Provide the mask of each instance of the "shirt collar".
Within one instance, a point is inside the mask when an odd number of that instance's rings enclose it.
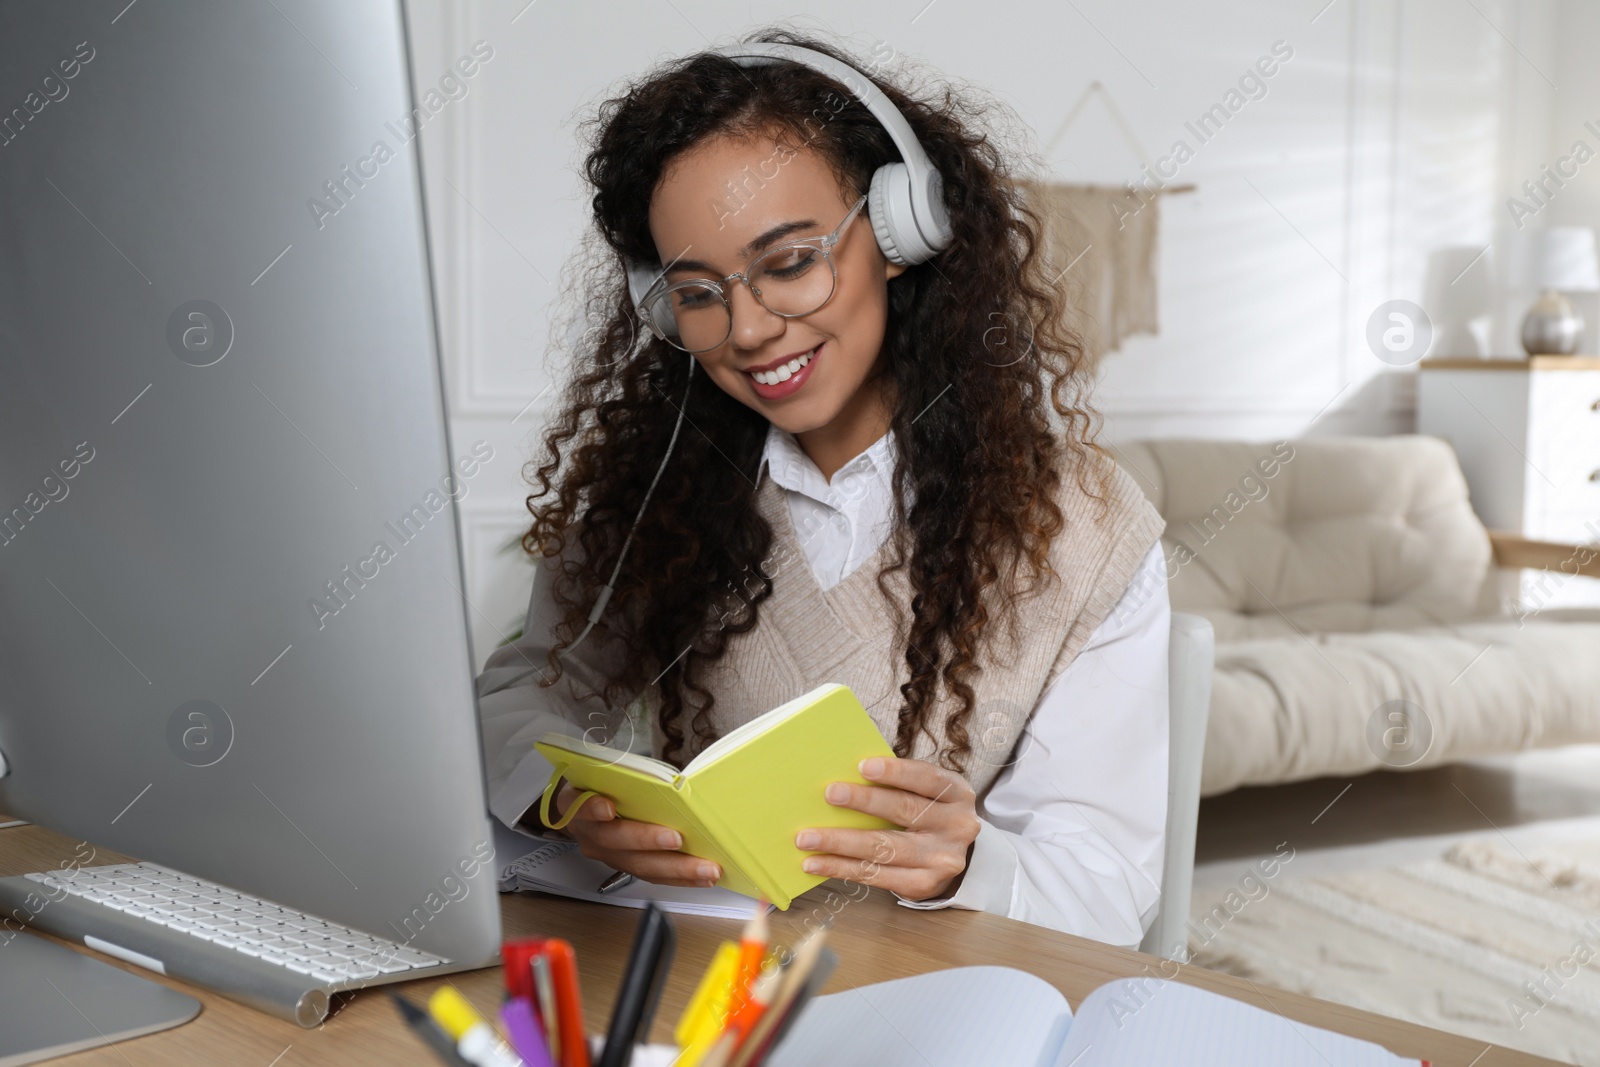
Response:
[[[770,423],[758,472],[758,483],[762,473],[768,473],[779,486],[824,501],[831,485],[799,444],[794,435]],[[844,475],[855,469],[887,481],[892,476],[894,453],[893,430],[890,429],[863,452],[850,460],[834,476],[834,485]]]

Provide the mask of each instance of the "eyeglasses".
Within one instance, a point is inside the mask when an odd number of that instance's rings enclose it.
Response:
[[[638,307],[640,315],[657,337],[689,353],[709,352],[724,343],[731,334],[732,324],[727,285],[737,279],[747,285],[761,306],[782,317],[798,317],[815,311],[826,303],[836,287],[837,273],[831,252],[869,198],[863,194],[831,234],[788,241],[770,249],[751,260],[746,269],[717,280],[698,278],[668,284],[664,276],[657,280]]]

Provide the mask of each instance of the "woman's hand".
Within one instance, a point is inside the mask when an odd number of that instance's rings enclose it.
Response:
[[[824,794],[830,804],[882,817],[906,829],[899,831],[834,828],[802,830],[796,837],[796,847],[824,854],[807,857],[801,866],[808,872],[886,888],[911,901],[948,895],[966,869],[969,852],[981,825],[975,810],[975,794],[963,776],[924,761],[898,758],[871,758],[861,762],[861,774],[875,785],[831,782]]]
[[[603,796],[593,796],[586,800],[563,831],[577,841],[583,855],[650,882],[674,886],[703,887],[713,885],[723,874],[717,864],[676,851],[683,845],[681,833],[667,827],[619,818],[613,800]],[[556,818],[566,811],[579,792],[569,783],[563,783],[555,798]]]

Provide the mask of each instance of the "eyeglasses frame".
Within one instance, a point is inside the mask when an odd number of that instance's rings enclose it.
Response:
[[[640,303],[636,310],[649,329],[661,340],[691,354],[713,350],[723,344],[732,333],[733,317],[728,285],[736,279],[748,287],[759,304],[770,313],[789,318],[812,314],[826,304],[837,287],[837,268],[831,253],[842,238],[844,232],[868,201],[868,195],[864,193],[830,234],[792,239],[773,246],[752,257],[743,271],[735,272],[721,279],[697,278],[666,284],[665,270]],[[765,304],[760,292],[748,279],[752,268],[764,259],[797,247],[812,247],[821,252],[833,276],[829,297],[818,307],[806,312],[790,314],[775,311]],[[666,335],[656,326],[652,308],[674,290],[691,285],[709,287],[716,292],[728,315],[728,334],[709,348],[691,350]]]

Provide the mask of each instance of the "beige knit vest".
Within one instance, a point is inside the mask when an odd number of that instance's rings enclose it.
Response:
[[[841,682],[853,691],[888,740],[894,742],[902,699],[899,687],[910,679],[904,656],[904,636],[877,585],[877,573],[890,557],[891,539],[833,588],[821,590],[798,541],[783,492],[763,470],[755,501],[775,532],[766,570],[773,575],[773,595],[760,604],[758,624],[746,633],[731,635],[723,657],[702,669],[702,683],[716,696],[710,718],[717,737],[822,683]],[[1066,472],[1056,495],[1065,521],[1048,554],[1056,574],[1021,595],[1015,639],[999,624],[980,643],[977,674],[971,679],[976,701],[966,727],[972,747],[964,776],[980,796],[1016,754],[1017,740],[1042,693],[1069,664],[1122,595],[1146,554],[1164,530],[1164,521],[1130,476],[1106,458],[1094,459],[1112,468],[1105,515]],[[911,757],[936,762],[946,743],[943,719],[959,702],[940,685],[930,735],[918,735]],[[907,617],[911,598],[904,568],[885,578]],[[654,724],[659,701],[653,689],[645,705]],[[663,742],[657,726],[653,741],[658,756]]]

